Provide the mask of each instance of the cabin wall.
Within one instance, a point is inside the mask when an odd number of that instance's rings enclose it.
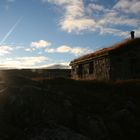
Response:
[[[72,65],[71,74],[71,78],[74,79],[78,80],[80,76],[79,76],[78,72],[79,74],[78,70],[79,72],[79,65]]]
[[[134,47],[132,51],[132,49],[128,50],[126,50],[123,52],[113,54],[110,56],[111,60],[111,65],[110,76],[112,80],[120,80],[131,79],[135,79],[140,78],[140,47]]]
[[[109,73],[110,75],[110,62],[109,57],[108,58],[107,56],[98,58],[88,61],[84,61],[83,63],[77,64],[72,66],[72,78],[75,79],[90,80],[109,80],[110,76]]]
[[[76,60],[71,63],[72,67],[72,77],[75,79],[91,80],[95,79],[100,80],[119,80],[136,79],[140,79],[140,40],[139,38],[137,39],[129,40],[125,42],[122,42],[122,44],[116,45],[115,45],[112,47],[111,48],[102,50],[102,53],[100,52],[93,53],[92,55],[88,55],[84,57],[83,56],[81,60],[80,59],[76,59],[79,61],[76,61]],[[95,58],[88,58],[90,57],[94,56],[93,57]],[[86,60],[86,59],[90,59],[91,60]],[[85,57],[85,61],[84,59]]]
[[[94,71],[93,76],[94,74],[94,79],[101,80],[109,80],[110,78],[109,74],[110,72],[110,61],[109,57],[101,57],[103,58],[96,59],[94,62]]]

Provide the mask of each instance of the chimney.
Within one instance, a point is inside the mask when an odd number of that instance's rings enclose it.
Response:
[[[134,39],[135,38],[134,34],[136,33],[133,31],[131,31],[131,39]]]

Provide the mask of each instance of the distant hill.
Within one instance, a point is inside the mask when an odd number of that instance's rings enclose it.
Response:
[[[6,70],[11,69],[15,69],[17,68],[11,67],[1,67],[0,65],[0,70]]]
[[[58,64],[54,64],[56,65],[52,65],[45,68],[47,69],[70,69],[70,66],[66,65]]]
[[[20,68],[20,69],[69,69],[72,68],[68,65],[56,64],[48,66],[45,67],[37,68]],[[2,67],[0,64],[0,70],[14,69],[19,69],[15,67],[6,67],[5,65],[5,68],[2,64]]]

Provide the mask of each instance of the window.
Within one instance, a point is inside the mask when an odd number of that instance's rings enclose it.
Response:
[[[89,74],[93,74],[93,61],[89,63]]]
[[[139,72],[139,68],[138,70],[139,65],[138,60],[136,58],[132,58],[130,61],[130,65],[131,71],[132,76],[136,76]]]
[[[79,64],[78,67],[78,74],[81,78],[82,76],[82,64]]]

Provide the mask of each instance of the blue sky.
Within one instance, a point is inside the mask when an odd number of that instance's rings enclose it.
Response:
[[[132,29],[136,31],[136,36],[139,37],[140,35],[140,1],[138,0],[72,0],[1,0],[0,3],[0,67],[32,68],[39,67],[45,67],[54,64],[66,64],[68,65],[71,60],[85,54],[95,51],[104,47],[108,47],[124,39],[129,37],[129,33]]]

